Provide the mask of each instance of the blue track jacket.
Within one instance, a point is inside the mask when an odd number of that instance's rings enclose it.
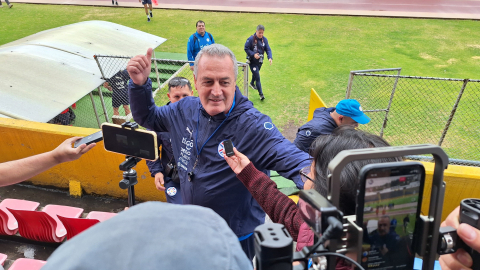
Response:
[[[301,150],[308,153],[310,147],[312,143],[318,136],[331,134],[336,127],[337,129],[337,125],[334,120],[329,114],[334,111],[336,107],[328,108],[322,107],[315,110],[312,120],[311,120],[299,128],[295,139],[294,144]]]
[[[259,61],[253,57],[256,53],[263,54],[267,53],[267,57],[264,57],[264,61],[265,63],[268,59],[272,59],[272,53],[267,39],[265,36],[261,39],[257,39],[257,48],[255,51],[254,46],[254,36],[256,39],[256,35],[254,34],[247,39],[245,45],[244,44],[244,49],[246,53],[250,60],[251,61]]]
[[[256,226],[264,223],[265,214],[259,205],[235,174],[223,158],[223,140],[231,139],[235,147],[249,158],[259,170],[275,170],[281,175],[294,181],[299,189],[304,187],[298,171],[303,167],[310,166],[309,155],[299,150],[280,133],[272,123],[271,119],[254,108],[252,102],[242,95],[237,87],[235,95],[235,105],[229,117],[218,130],[214,132],[226,117],[224,113],[211,116],[204,110],[198,97],[186,97],[179,101],[167,106],[157,107],[153,100],[150,78],[144,86],[135,85],[130,79],[129,86],[131,108],[134,119],[138,124],[158,132],[170,132],[173,151],[179,170],[183,203],[199,205],[210,208],[223,217],[237,236],[242,236],[253,232]],[[197,146],[199,150],[211,135],[199,156],[195,169],[193,169],[197,156]],[[187,173],[194,171],[194,178],[190,182]]]
[[[187,47],[187,56],[189,61],[195,61],[195,58],[200,50],[204,47],[215,43],[213,36],[210,33],[206,32],[205,33],[203,37],[199,34],[196,32],[192,34],[188,40]],[[190,63],[190,67],[191,66],[195,65],[192,63]]]

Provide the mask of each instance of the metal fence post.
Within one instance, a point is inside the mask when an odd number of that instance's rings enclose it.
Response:
[[[92,91],[89,93],[92,103],[93,107],[96,117],[99,128],[101,128],[101,124],[98,114],[95,103],[93,96]]]
[[[455,114],[459,103],[463,95],[465,89],[467,85],[469,80],[467,79],[465,79],[463,83],[462,87],[459,93],[455,103],[453,107],[448,120],[443,131],[440,139],[438,145],[441,146],[448,130]]]
[[[348,83],[346,93],[345,99],[349,99],[351,93],[351,89],[353,84],[354,75],[355,75],[354,71],[351,71],[350,74]]]
[[[99,95],[101,102],[102,106],[105,116],[106,122],[110,122],[109,119],[108,113],[106,109],[105,103],[103,97],[102,91],[100,87],[97,88],[97,89],[99,93]]]
[[[248,98],[249,91],[248,86],[249,88],[248,83],[249,78],[248,74],[248,70],[247,65],[243,65],[244,79],[244,95]]]
[[[396,89],[399,77],[398,76],[400,76],[401,69],[399,69],[397,73],[397,75],[391,94],[390,98],[385,114],[384,120],[380,133],[380,137],[384,138],[383,137],[385,127],[386,129],[388,119],[388,115],[390,110],[393,99]]]

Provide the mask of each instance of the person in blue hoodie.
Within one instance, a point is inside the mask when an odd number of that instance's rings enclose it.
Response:
[[[248,38],[245,44],[244,49],[247,55],[249,66],[252,73],[252,79],[250,83],[250,86],[258,91],[260,96],[260,101],[265,99],[262,89],[259,73],[264,61],[265,53],[271,66],[273,60],[272,57],[272,53],[267,39],[264,35],[265,27],[262,25],[258,25],[254,34]]]
[[[242,183],[236,179],[236,176],[224,159],[224,141],[230,139],[235,147],[249,158],[259,170],[276,170],[280,175],[294,181],[299,189],[304,187],[299,173],[300,169],[311,165],[308,154],[299,150],[280,133],[273,124],[271,119],[254,108],[252,102],[242,95],[236,84],[238,73],[236,58],[231,50],[221,44],[213,44],[202,49],[196,59],[194,67],[194,81],[199,97],[186,97],[178,102],[162,107],[156,107],[151,93],[152,85],[148,76],[150,72],[152,49],[148,49],[147,54],[133,57],[126,66],[131,78],[129,85],[131,107],[134,119],[138,124],[158,132],[169,132],[174,156],[177,164],[181,187],[183,204],[194,204],[210,208],[223,217],[237,236],[244,251],[251,260],[254,255],[254,241],[252,235],[255,228],[264,222],[265,214],[261,207]]]
[[[195,61],[195,59],[200,50],[204,47],[215,43],[213,36],[205,30],[205,21],[199,20],[196,24],[196,32],[190,36],[188,40],[187,47],[187,56],[189,61]],[[190,62],[190,68],[193,72],[194,68],[194,64]]]
[[[166,200],[170,203],[182,204],[182,198],[180,192],[180,183],[177,171],[176,163],[173,155],[170,136],[168,132],[157,132],[158,146],[162,145],[160,158],[155,161],[145,161],[153,178],[154,178],[156,188],[161,191],[165,191]],[[193,93],[190,81],[183,77],[175,77],[168,82],[168,91],[167,95],[170,101],[166,105],[172,104],[188,96],[193,96]]]
[[[356,127],[360,124],[366,124],[370,122],[370,118],[364,114],[359,102],[353,99],[347,99],[339,102],[336,107],[326,108],[325,107],[317,108],[314,112],[313,118],[298,129],[294,144],[301,150],[308,153],[312,143],[318,136],[331,134],[336,127],[344,125],[352,125]]]

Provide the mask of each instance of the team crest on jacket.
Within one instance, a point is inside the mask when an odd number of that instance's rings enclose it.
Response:
[[[177,189],[174,187],[169,187],[167,190],[167,194],[170,196],[175,196],[177,192]]]
[[[311,135],[311,131],[309,130],[307,130],[305,134],[307,137]]]
[[[268,130],[270,130],[274,128],[274,125],[270,122],[265,122],[264,124],[264,128]]]
[[[223,142],[219,143],[217,150],[218,153],[220,157],[224,158],[225,152],[224,145],[224,141],[226,140],[222,141]],[[235,147],[233,143],[232,141],[232,145]]]

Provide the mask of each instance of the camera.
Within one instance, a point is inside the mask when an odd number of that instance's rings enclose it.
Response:
[[[176,165],[170,162],[166,165],[165,170],[165,177],[169,177],[170,178],[176,183],[180,183],[180,181]]]
[[[258,59],[259,63],[263,63],[264,59],[264,54],[259,54],[259,57],[261,58]]]
[[[313,230],[316,240],[312,246],[304,247],[301,251],[292,253],[290,243],[294,241],[288,233],[284,232],[283,225],[275,224],[263,224],[255,229],[255,239],[256,266],[258,270],[272,269],[310,269],[309,260],[318,257],[324,257],[316,267],[331,270],[336,269],[339,257],[360,269],[412,269],[415,255],[423,258],[422,270],[433,270],[437,254],[446,254],[455,252],[457,248],[464,247],[452,228],[440,228],[445,184],[443,180],[443,174],[448,164],[448,155],[438,146],[426,144],[420,145],[359,149],[342,151],[328,164],[327,195],[323,196],[312,189],[301,191],[298,207],[305,222]],[[435,165],[431,186],[430,205],[428,216],[420,215],[421,197],[425,175],[422,164],[414,162],[402,162],[371,164],[366,166],[360,171],[356,215],[344,216],[338,209],[340,198],[341,172],[348,163],[357,160],[385,158],[404,156],[414,154],[433,154]],[[461,204],[460,222],[469,224],[475,227],[480,228],[480,199],[466,199]],[[392,243],[379,244],[375,241],[387,234],[394,235],[400,231],[404,232],[402,236],[392,238]],[[480,253],[466,249],[471,254],[475,267],[480,261]],[[377,220],[376,229],[369,231],[368,220]],[[393,253],[387,257],[383,256],[389,251]],[[397,222],[391,222],[395,216]],[[379,214],[375,213],[378,205]],[[396,249],[401,246],[406,250]],[[292,265],[295,261],[301,264]],[[272,242],[272,232],[275,237]],[[285,252],[289,247],[291,252]]]

